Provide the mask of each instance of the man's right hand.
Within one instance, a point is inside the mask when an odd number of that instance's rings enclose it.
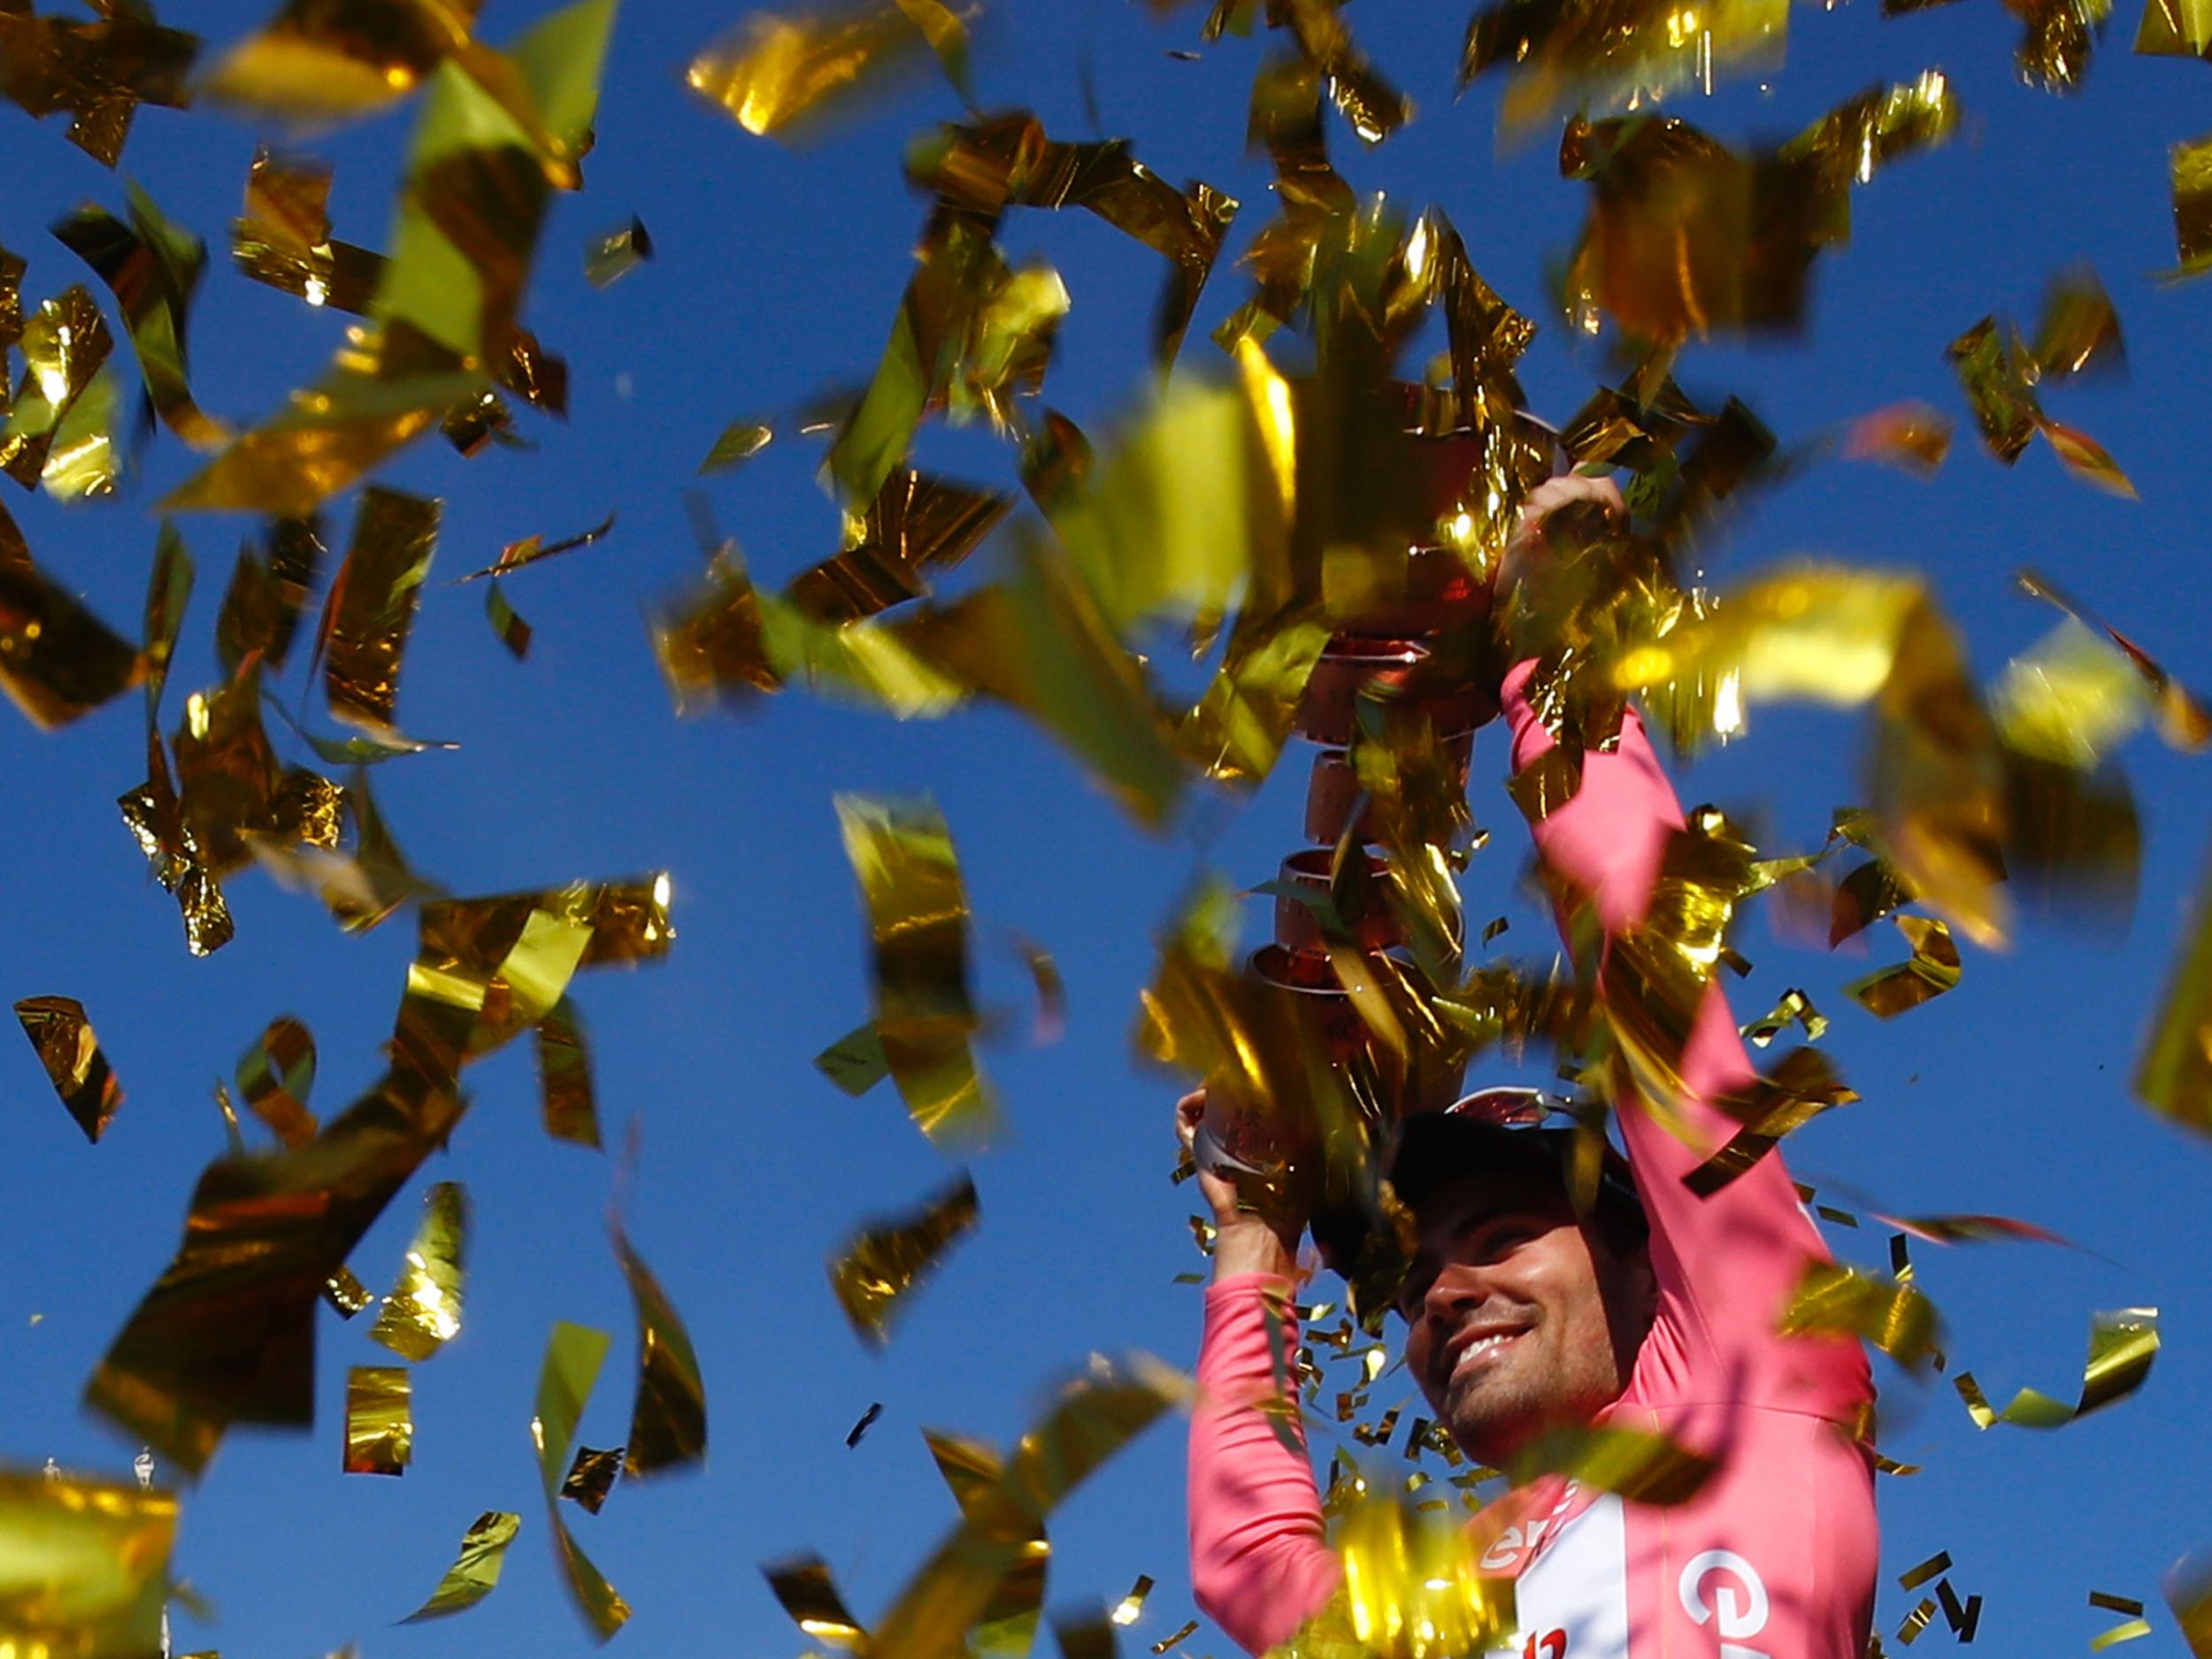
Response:
[[[1197,1185],[1210,1210],[1216,1230],[1213,1275],[1216,1281],[1257,1271],[1294,1279],[1300,1274],[1297,1257],[1303,1218],[1272,1218],[1240,1207],[1233,1183],[1201,1167],[1196,1175]],[[1202,1087],[1184,1096],[1176,1105],[1176,1131],[1187,1155],[1193,1152],[1194,1136],[1205,1114],[1207,1094]]]

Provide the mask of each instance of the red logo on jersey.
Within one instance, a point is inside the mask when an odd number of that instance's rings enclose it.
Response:
[[[1565,1631],[1555,1629],[1539,1635],[1532,1634],[1528,1639],[1522,1652],[1521,1659],[1565,1659],[1568,1653],[1568,1641]]]

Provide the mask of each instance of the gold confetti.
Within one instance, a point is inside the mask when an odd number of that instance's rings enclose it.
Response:
[[[1933,1304],[1908,1280],[1909,1271],[1887,1281],[1836,1263],[1815,1263],[1809,1266],[1783,1316],[1779,1328],[1783,1333],[1847,1333],[1857,1336],[1911,1371],[1942,1363],[1938,1317]]]
[[[732,470],[768,447],[773,437],[772,428],[741,419],[723,430],[697,469],[699,475],[704,475]]]
[[[2147,0],[2132,49],[2136,54],[2212,58],[2212,12],[2208,12],[2200,0]]]
[[[444,58],[467,44],[478,0],[446,0],[434,10],[387,13],[369,0],[288,0],[270,24],[234,46],[211,71],[202,88],[213,100],[293,120],[348,119],[366,114],[409,95]]]
[[[130,223],[127,225],[95,204],[87,204],[53,227],[55,236],[81,257],[116,296],[141,369],[142,380],[157,417],[186,442],[197,449],[219,447],[228,436],[225,427],[197,408],[187,381],[186,340],[188,311],[204,265],[204,247],[197,237],[171,223],[142,188],[126,180]]]
[[[1006,514],[1011,498],[941,480],[902,467],[893,470],[864,515],[849,525],[842,550],[793,579],[783,596],[812,618],[833,624],[859,620],[928,592],[924,573],[949,568],[965,558]]]
[[[624,1466],[626,1476],[634,1479],[703,1462],[708,1444],[704,1386],[688,1333],[664,1290],[629,1241],[616,1216],[609,1216],[610,1239],[631,1294],[638,1324],[639,1373]]]
[[[2170,149],[2170,195],[2179,260],[2178,276],[2193,276],[2212,266],[2212,136],[2174,144]]]
[[[536,1025],[534,1037],[541,1099],[541,1118],[547,1133],[554,1139],[597,1150],[601,1145],[590,1062],[581,1018],[572,999],[563,995]]]
[[[1571,102],[1598,111],[1662,102],[1668,94],[1688,89],[1712,91],[1717,72],[1752,73],[1778,66],[1785,57],[1788,6],[1775,0],[1724,0],[1717,5],[1686,10],[1651,0],[1616,0],[1605,5],[1580,9],[1550,0],[1495,0],[1477,12],[1469,23],[1458,75],[1462,88],[1492,69],[1507,68],[1513,77],[1500,110],[1501,136],[1509,141],[1523,137]]]
[[[1847,994],[1880,1018],[1890,1018],[1956,987],[1962,973],[1959,954],[1948,929],[1940,919],[1896,915],[1891,918],[1904,935],[1914,954],[1909,961],[1860,978],[1845,987]]]
[[[875,1028],[892,1078],[918,1126],[941,1148],[985,1145],[998,1127],[997,1107],[974,1063],[969,1040],[979,1024],[967,987],[967,909],[961,873],[949,829],[933,803],[898,803],[841,794],[835,799],[847,855],[859,879],[870,918],[875,987]]]
[[[381,254],[331,237],[327,210],[332,170],[325,164],[306,158],[280,157],[257,146],[249,171],[242,216],[233,222],[233,260],[248,277],[302,297],[310,304],[359,316],[366,313],[386,265]]]
[[[2202,1551],[2193,1551],[2175,1563],[2162,1578],[2162,1593],[2175,1618],[2178,1631],[2195,1659],[2204,1659],[2212,1653],[2212,1556]]]
[[[494,580],[486,589],[485,612],[492,628],[504,648],[518,661],[526,660],[533,633],[531,626],[514,609],[505,596],[497,581]]]
[[[0,1562],[6,1563],[5,1586],[0,1589],[0,1641],[20,1654],[82,1655],[96,1659],[159,1653],[177,1515],[176,1498],[165,1490],[60,1476],[50,1463],[45,1474],[28,1469],[0,1469]]]
[[[689,64],[684,79],[692,90],[726,110],[745,131],[757,136],[776,136],[827,118],[856,96],[932,49],[952,68],[964,60],[966,29],[959,17],[938,0],[869,0],[866,4],[811,17],[790,17],[758,11],[714,42]]]
[[[326,1279],[324,1287],[324,1299],[343,1317],[349,1320],[375,1302],[376,1298],[347,1267],[341,1265]]]
[[[125,1098],[81,1003],[67,996],[48,995],[19,999],[13,1009],[60,1099],[91,1143],[97,1143]]]
[[[2157,1310],[2139,1308],[2096,1314],[2092,1317],[2089,1355],[2078,1400],[2071,1406],[2032,1389],[2022,1388],[2002,1410],[1992,1410],[1971,1373],[1961,1371],[1952,1381],[1977,1426],[1985,1430],[1999,1422],[2042,1430],[2055,1429],[2134,1394],[2147,1378],[2160,1345]]]
[[[572,1600],[596,1642],[604,1643],[630,1618],[630,1608],[571,1536],[557,1505],[578,1422],[596,1379],[611,1340],[606,1333],[563,1321],[556,1323],[549,1333],[538,1385],[532,1434],[539,1456],[541,1481],[557,1563]]]
[[[2006,465],[2016,462],[2035,434],[2042,433],[2070,472],[2093,484],[2123,496],[2134,497],[2134,488],[2112,457],[2085,434],[2047,417],[2034,387],[2047,372],[2008,320],[1986,317],[1946,348],[1988,448]],[[2064,352],[2069,344],[2062,322],[2054,324],[2053,349]],[[2095,347],[2080,346],[2085,354]]]
[[[2143,1617],[2144,1603],[2139,1600],[2093,1590],[2088,1593],[2088,1603],[2093,1608],[2123,1615],[2123,1622],[2093,1637],[2089,1644],[2092,1653],[2101,1653],[2113,1646],[2153,1633],[2152,1627]]]
[[[201,42],[196,35],[157,25],[149,8],[101,8],[96,19],[34,16],[27,3],[0,17],[0,57],[9,72],[0,81],[0,93],[35,119],[65,111],[72,118],[66,138],[107,167],[116,165],[140,104],[181,109],[189,102],[188,77]]]
[[[355,1367],[349,1369],[343,1469],[348,1474],[403,1475],[412,1456],[411,1376],[403,1367]]]
[[[419,1363],[435,1356],[461,1329],[469,1209],[465,1188],[458,1182],[434,1183],[426,1196],[424,1213],[392,1293],[388,1297],[369,1337],[411,1362]]]
[[[1164,1655],[1197,1632],[1199,1623],[1193,1618],[1170,1635],[1151,1645],[1150,1651],[1155,1655]]]
[[[1793,1021],[1801,1025],[1809,1041],[1817,1041],[1827,1029],[1828,1020],[1815,1009],[1801,988],[1786,990],[1769,1014],[1742,1027],[1740,1033],[1754,1045],[1763,1048],[1766,1047]]]
[[[541,535],[534,534],[503,546],[497,559],[491,565],[456,579],[457,584],[503,575],[549,557],[594,543],[611,533],[617,517],[611,511],[600,524],[580,533],[548,544]]]
[[[1125,1627],[1135,1623],[1153,1586],[1154,1581],[1149,1576],[1139,1574],[1130,1591],[1111,1609],[1109,1617],[1113,1624]]]
[[[1333,1546],[1343,1566],[1343,1585],[1327,1606],[1308,1618],[1281,1651],[1293,1659],[1317,1659],[1349,1642],[1380,1659],[1439,1659],[1498,1647],[1517,1624],[1512,1580],[1482,1576],[1476,1563],[1480,1552],[1461,1529],[1442,1516],[1413,1509],[1390,1494],[1362,1493],[1340,1508]]]
[[[480,1515],[465,1532],[456,1559],[434,1590],[427,1601],[398,1623],[416,1624],[449,1617],[471,1608],[488,1597],[498,1585],[507,1548],[520,1528],[521,1516],[511,1512],[490,1511]]]
[[[42,730],[51,730],[74,720],[142,683],[149,669],[144,655],[111,631],[54,580],[28,565],[0,564],[0,686],[27,718]]]
[[[1592,1489],[1616,1494],[1632,1502],[1659,1506],[1678,1505],[1694,1499],[1719,1468],[1715,1461],[1692,1451],[1662,1433],[1618,1427],[1583,1425],[1547,1431],[1517,1455],[1510,1471],[1517,1486],[1541,1474],[1561,1474]]]
[[[883,1405],[879,1402],[872,1403],[856,1422],[845,1438],[845,1447],[849,1450],[856,1448],[867,1431],[882,1416]]]
[[[288,1151],[312,1141],[320,1125],[305,1105],[316,1073],[317,1057],[313,1038],[304,1025],[288,1016],[273,1020],[259,1038],[241,1056],[236,1068],[240,1090],[248,1105]]]
[[[2136,1095],[2161,1116],[2200,1133],[2212,1133],[2212,879],[2200,888],[2189,929],[2156,1010],[2131,1083]]]
[[[964,1175],[918,1212],[862,1229],[830,1263],[830,1278],[838,1301],[856,1333],[879,1348],[887,1342],[893,1323],[904,1310],[904,1300],[935,1267],[945,1250],[975,1225],[979,1213],[972,1180]]]
[[[1871,458],[1890,461],[1926,478],[1939,469],[1949,453],[1953,423],[1925,403],[1906,403],[1877,411],[1850,424],[1844,437],[1842,454],[1848,459]]]
[[[326,682],[332,715],[380,740],[393,737],[398,672],[434,549],[441,513],[439,503],[373,487],[362,498],[352,544],[334,579],[320,630]]]
[[[560,1488],[560,1497],[578,1502],[589,1513],[599,1514],[621,1469],[625,1448],[599,1449],[580,1445]]]
[[[2119,650],[2143,680],[2152,697],[2154,719],[2164,741],[2177,749],[2193,752],[2212,743],[2212,714],[2139,645],[2062,592],[2039,572],[2024,569],[2016,577],[2023,591],[2055,605],[2074,619],[2103,636]],[[2075,751],[2070,740],[2066,749],[2069,758]]]
[[[827,1647],[840,1651],[857,1652],[867,1645],[867,1633],[846,1607],[826,1563],[818,1556],[809,1555],[763,1565],[762,1571],[778,1601],[806,1635]]]
[[[593,239],[587,244],[584,265],[586,279],[595,288],[605,288],[654,255],[651,239],[640,219],[634,216],[626,227]]]

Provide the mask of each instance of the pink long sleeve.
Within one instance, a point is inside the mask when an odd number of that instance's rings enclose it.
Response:
[[[1631,1397],[1755,1401],[1850,1423],[1872,1391],[1865,1358],[1855,1342],[1836,1339],[1780,1339],[1774,1333],[1786,1299],[1809,1262],[1831,1258],[1801,1206],[1780,1155],[1774,1152],[1709,1197],[1699,1197],[1684,1179],[1740,1126],[1710,1102],[1755,1079],[1721,988],[1713,987],[1700,1009],[1682,1060],[1686,1097],[1675,1105],[1690,1145],[1634,1103],[1620,1112],[1622,1133],[1652,1226],[1651,1254],[1661,1297],[1654,1331],[1640,1356]],[[1685,822],[1673,789],[1633,710],[1625,714],[1616,749],[1585,754],[1579,790],[1532,828],[1539,849],[1552,869],[1590,896],[1609,934],[1641,918],[1671,834]],[[1507,675],[1502,705],[1512,733],[1512,764],[1517,773],[1553,747],[1552,738],[1524,695],[1531,664]]]
[[[1332,1596],[1341,1576],[1339,1563],[1326,1545],[1319,1498],[1308,1459],[1279,1440],[1268,1417],[1254,1408],[1279,1397],[1270,1354],[1266,1297],[1288,1293],[1291,1281],[1272,1274],[1249,1272],[1215,1283],[1206,1292],[1204,1330],[1196,1374],[1199,1394],[1188,1444],[1188,1505],[1193,1594],[1201,1610],[1248,1652],[1258,1655],[1285,1640]],[[1285,1353],[1294,1352],[1298,1339],[1295,1320],[1285,1316]],[[1293,1435],[1303,1446],[1293,1417]]]

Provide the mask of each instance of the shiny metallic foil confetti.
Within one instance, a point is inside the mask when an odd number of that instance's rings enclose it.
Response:
[[[634,1479],[704,1463],[708,1432],[704,1385],[689,1333],[660,1284],[634,1249],[617,1218],[610,1217],[610,1240],[632,1296],[638,1325],[639,1366],[635,1398],[624,1463],[625,1476]]]
[[[495,580],[486,588],[485,610],[486,617],[500,642],[517,661],[526,660],[534,630],[513,607]]]
[[[946,1250],[976,1225],[979,1214],[974,1183],[964,1176],[918,1213],[863,1229],[830,1263],[831,1285],[855,1332],[877,1347],[887,1342],[894,1322],[905,1310],[905,1299],[936,1266]]]
[[[602,1509],[622,1468],[625,1448],[602,1449],[579,1445],[558,1495],[582,1506],[588,1513],[597,1514]]]
[[[2088,1356],[2078,1400],[2071,1405],[2031,1388],[2021,1388],[2002,1409],[1992,1409],[1971,1372],[1961,1371],[1952,1381],[1977,1426],[1985,1430],[2000,1423],[2044,1430],[2061,1427],[2086,1414],[2129,1397],[2146,1382],[2161,1344],[2157,1310],[2137,1308],[2099,1313],[2092,1317]]]
[[[543,1126],[549,1137],[596,1150],[601,1144],[590,1059],[582,1021],[572,1000],[565,995],[543,1016],[534,1029]]]
[[[772,427],[741,419],[722,430],[696,470],[701,476],[733,470],[766,448],[773,439]]]
[[[1783,1314],[1779,1328],[1786,1334],[1847,1333],[1858,1337],[1910,1370],[1941,1363],[1939,1321],[1933,1304],[1906,1279],[1885,1279],[1832,1263],[1809,1265]]]
[[[593,1638],[603,1644],[627,1622],[631,1609],[570,1534],[558,1509],[558,1496],[578,1424],[604,1359],[611,1340],[605,1332],[558,1321],[550,1332],[541,1371],[531,1430],[539,1456],[541,1480],[557,1563],[572,1600]]]
[[[490,1511],[480,1515],[465,1533],[456,1558],[424,1604],[399,1623],[416,1624],[442,1618],[465,1610],[484,1600],[498,1586],[506,1551],[520,1527],[521,1516],[511,1512]]]
[[[841,795],[836,803],[847,855],[858,878],[869,917],[875,980],[875,1025],[890,1074],[918,1126],[941,1148],[970,1147],[988,1142],[999,1122],[996,1105],[975,1064],[969,1041],[979,1025],[968,988],[967,948],[968,916],[964,888],[949,829],[934,805]]]
[[[1307,1619],[1282,1650],[1288,1659],[1322,1659],[1322,1655],[1349,1650],[1374,1655],[1379,1659],[1440,1659],[1498,1647],[1517,1624],[1512,1580],[1483,1575],[1476,1563],[1481,1551],[1448,1517],[1418,1511],[1388,1494],[1378,1492],[1356,1498],[1339,1509],[1333,1545],[1344,1571],[1341,1586],[1327,1605]]]
[[[142,683],[148,669],[143,654],[113,632],[50,578],[28,566],[0,565],[0,687],[33,723],[46,731],[68,724]]]
[[[825,1562],[810,1554],[763,1565],[762,1571],[778,1602],[808,1637],[827,1647],[846,1652],[858,1652],[867,1644],[866,1632],[847,1608]]]
[[[402,1475],[412,1458],[411,1377],[406,1367],[353,1367],[348,1371],[343,1467],[348,1474]]]
[[[342,1317],[349,1320],[375,1303],[375,1295],[347,1268],[341,1266],[329,1276],[324,1286],[324,1298]]]
[[[165,1607],[178,1512],[175,1496],[166,1490],[58,1475],[50,1463],[45,1473],[26,1467],[0,1469],[0,1642],[18,1654],[81,1655],[89,1659],[123,1659],[162,1651]]]
[[[420,1363],[435,1356],[461,1329],[469,1212],[466,1189],[457,1182],[434,1184],[425,1197],[424,1213],[396,1282],[369,1336],[410,1362]]]
[[[239,1058],[237,1071],[241,1095],[283,1147],[293,1150],[312,1140],[320,1126],[306,1105],[316,1073],[317,1057],[313,1037],[303,1024],[288,1016],[273,1020],[258,1039]]]
[[[81,1003],[66,996],[45,995],[18,1000],[13,1010],[59,1097],[90,1143],[97,1143],[122,1102],[123,1094]]]
[[[964,57],[966,31],[957,14],[937,0],[870,0],[865,4],[810,16],[757,12],[695,57],[684,73],[687,86],[726,111],[746,132],[760,136],[775,136],[827,118],[873,85],[933,50],[941,56]]]
[[[96,19],[35,15],[27,3],[0,14],[0,60],[8,66],[0,84],[1,95],[34,118],[68,113],[67,140],[106,166],[115,167],[142,104],[180,110],[190,101],[188,81],[202,42],[191,34],[162,27],[153,19],[150,7],[96,7]]]
[[[1956,987],[1962,972],[1958,951],[1947,927],[1938,918],[1899,916],[1892,918],[1914,953],[1909,961],[1856,979],[1845,987],[1847,994],[1878,1018],[1890,1018]]]
[[[872,1403],[856,1421],[845,1438],[845,1445],[848,1450],[855,1448],[869,1429],[882,1416],[883,1405],[879,1402]]]
[[[611,512],[599,524],[572,535],[548,542],[542,535],[534,534],[505,545],[495,563],[454,580],[457,582],[467,582],[507,574],[538,561],[589,545],[607,536],[614,527],[615,515]]]
[[[2134,1094],[2160,1115],[2202,1134],[2212,1134],[2212,879],[2200,886],[2177,962],[2170,972],[2133,1078]]]
[[[1149,1576],[1140,1574],[1128,1593],[1116,1603],[1108,1616],[1114,1625],[1125,1626],[1133,1624],[1141,1615],[1146,1601],[1155,1583]]]
[[[322,646],[326,681],[332,714],[374,736],[393,733],[399,670],[434,549],[440,519],[439,503],[373,487],[362,498],[352,544],[335,577],[324,618]]]
[[[265,146],[257,149],[249,172],[242,216],[233,223],[232,258],[244,275],[304,299],[311,305],[357,315],[365,315],[386,265],[380,254],[332,237],[326,206],[333,177],[328,165],[308,158],[275,155]]]
[[[595,288],[605,288],[654,256],[652,241],[641,220],[634,216],[626,227],[598,236],[587,244],[584,267],[587,280]]]

